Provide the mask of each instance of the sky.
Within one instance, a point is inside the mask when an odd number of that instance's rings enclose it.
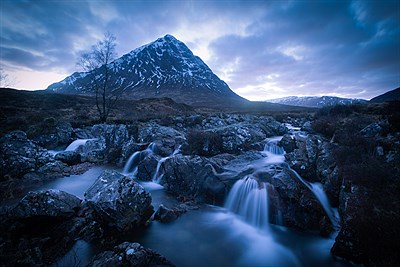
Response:
[[[400,86],[400,0],[288,0],[196,0],[129,0],[0,0],[0,67],[12,82],[13,88],[30,90],[47,88],[51,83],[59,81],[81,69],[76,64],[81,53],[89,49],[109,31],[117,37],[117,54],[121,56],[140,46],[170,33],[184,43],[210,67],[236,93],[250,100],[263,100],[288,96],[313,96],[332,95],[343,97],[368,99]]]

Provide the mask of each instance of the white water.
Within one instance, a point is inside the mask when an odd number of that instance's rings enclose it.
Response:
[[[338,214],[331,206],[327,197],[327,196],[323,190],[322,185],[319,183],[313,183],[306,181],[294,170],[288,166],[288,167],[299,181],[300,181],[312,192],[319,202],[323,208],[335,229],[338,228],[338,223],[339,219]]]
[[[132,154],[127,161],[123,169],[123,174],[130,174],[135,173],[136,170],[138,165],[142,159],[143,159],[147,156],[154,153],[156,146],[154,143],[150,143],[146,149],[142,151],[137,151]],[[133,166],[133,171],[132,169]]]
[[[258,182],[250,175],[235,183],[228,197],[224,208],[212,206],[203,206],[198,210],[189,211],[181,216],[174,222],[165,224],[154,221],[142,232],[134,236],[126,236],[126,241],[137,242],[162,254],[178,266],[191,266],[195,267],[214,266],[224,267],[261,266],[325,266],[338,267],[353,266],[352,264],[333,258],[329,252],[334,240],[322,238],[316,235],[296,232],[284,227],[277,227],[268,224],[268,208],[267,183]],[[78,241],[71,252],[58,262],[56,266],[70,266],[78,260],[80,266],[85,266],[94,254],[95,250],[94,246],[83,241]],[[170,207],[177,204],[175,198],[167,195],[165,190],[155,182],[139,182],[151,193],[155,208],[161,203]],[[248,162],[258,170],[269,167],[273,163],[284,163],[284,155],[276,155],[273,151],[280,151],[270,145],[263,152],[266,157],[256,162]],[[75,183],[79,183],[79,179],[75,179],[66,184],[68,177],[59,179],[64,181],[57,186],[61,190]],[[154,148],[148,149],[147,153],[152,153]],[[79,185],[87,189],[90,185]],[[133,167],[131,162],[128,168]]]
[[[178,146],[178,148],[174,150],[172,154],[166,157],[161,158],[158,162],[157,165],[155,173],[154,173],[152,181],[158,184],[160,183],[163,175],[161,175],[159,174],[162,163],[164,162],[171,157],[179,153],[180,151],[180,147],[182,146]]]
[[[87,141],[92,140],[96,140],[94,139],[79,139],[74,141],[64,150],[67,151],[74,151],[79,147],[86,144]]]

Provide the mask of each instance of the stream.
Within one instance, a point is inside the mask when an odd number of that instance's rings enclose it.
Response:
[[[127,241],[138,242],[144,246],[152,249],[163,255],[177,266],[191,266],[195,267],[214,266],[228,267],[253,266],[329,266],[339,267],[355,265],[330,255],[330,250],[334,242],[334,237],[324,238],[316,234],[298,232],[282,226],[273,225],[268,223],[268,207],[267,183],[261,185],[250,177],[246,177],[236,182],[226,199],[224,207],[209,205],[201,205],[198,210],[190,210],[171,223],[161,223],[153,220],[146,229],[139,233],[127,237]],[[111,168],[108,166],[97,166],[82,174],[58,179],[46,185],[43,189],[52,188],[62,190],[82,198],[86,189],[90,187],[103,170]],[[87,242],[79,240],[67,255],[58,261],[55,266],[85,266],[96,252],[96,248]],[[139,182],[151,193],[154,208],[157,209],[161,203],[169,207],[178,203],[175,198],[167,194],[162,186],[157,183],[163,178],[157,172],[152,182]],[[276,145],[280,137],[270,138],[263,152],[267,155],[264,159],[248,163],[264,168],[270,165],[284,162],[284,151]],[[315,195],[333,222],[337,224],[337,215],[327,202],[325,195],[318,184],[312,184],[299,178]],[[131,156],[124,169],[113,168],[134,178],[136,169],[130,165],[145,153],[152,153],[151,145],[149,148]],[[179,153],[179,149],[173,153]]]

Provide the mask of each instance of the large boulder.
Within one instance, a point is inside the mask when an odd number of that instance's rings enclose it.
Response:
[[[145,248],[138,243],[133,243],[125,242],[115,247],[111,250],[102,252],[93,257],[92,261],[87,265],[92,267],[119,266],[146,267],[170,267],[175,266],[163,256],[157,253],[150,249]]]
[[[49,162],[53,161],[53,157],[44,149],[38,146],[28,139],[26,133],[22,131],[13,131],[0,139],[0,180],[6,180],[10,178],[17,178],[21,177],[26,173],[34,171],[39,167]]]
[[[241,115],[227,115],[221,116],[211,116],[204,120],[203,120],[202,124],[204,131],[211,133],[220,138],[221,146],[219,153],[232,153],[237,154],[243,151],[248,150],[253,148],[253,144],[264,140],[265,138],[278,135],[282,135],[288,131],[286,127],[272,118],[265,116]]]
[[[183,144],[186,140],[185,135],[179,131],[178,131],[171,127],[161,126],[155,122],[148,122],[150,123],[143,124],[139,127],[138,138],[139,142],[149,143],[154,142],[157,147],[155,152],[161,156],[168,156],[172,154],[176,148]]]
[[[302,230],[315,230],[320,231],[321,234],[328,234],[333,228],[326,229],[325,225],[330,223],[328,218],[321,204],[315,196],[307,186],[299,180],[293,171],[284,167],[283,169],[276,169],[272,168],[265,173],[258,173],[256,176],[259,180],[262,176],[272,186],[268,188],[270,203],[270,216],[275,224],[283,223],[286,226]]]
[[[227,191],[227,187],[225,183],[217,174],[215,168],[218,168],[218,164],[212,159],[198,156],[191,156],[175,155],[175,156],[168,158],[161,166],[163,173],[161,184],[164,185],[169,192],[175,195],[183,197],[183,199],[193,199],[200,202],[221,203],[223,200]]]
[[[319,136],[310,134],[306,136],[299,136],[299,135],[292,137],[285,135],[282,139],[279,144],[282,145],[286,152],[285,157],[286,161],[292,169],[293,169],[302,177],[308,181],[313,182],[320,182],[322,183],[332,205],[337,206],[341,181],[340,182],[338,171],[334,157],[333,152],[336,146],[335,144],[331,143]]]
[[[49,218],[57,219],[70,217],[77,212],[80,208],[81,204],[81,200],[75,196],[70,194],[63,191],[53,189],[45,190],[44,191],[30,192],[23,198],[20,201],[11,211],[12,217],[16,219],[22,219],[26,220],[38,218],[43,220]]]
[[[68,122],[58,122],[53,126],[48,129],[46,134],[42,134],[37,136],[33,139],[36,142],[41,146],[48,149],[54,149],[60,146],[68,144],[71,140],[73,129],[70,123]]]
[[[77,152],[81,154],[82,161],[97,162],[102,162],[121,163],[121,157],[125,144],[132,141],[132,137],[128,126],[120,124],[98,124],[81,129],[79,128],[75,129],[75,136],[80,139],[90,139],[82,146],[77,149]]]
[[[95,211],[97,220],[107,226],[122,232],[134,229],[145,224],[151,216],[153,212],[153,208],[151,204],[151,196],[142,186],[130,178],[115,171],[105,170],[98,178],[95,182],[85,193],[85,199],[90,207]]]

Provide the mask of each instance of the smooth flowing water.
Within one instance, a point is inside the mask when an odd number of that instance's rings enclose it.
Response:
[[[331,256],[330,250],[335,240],[328,238],[323,238],[317,235],[296,232],[284,227],[268,224],[268,198],[267,191],[268,183],[256,180],[250,175],[237,181],[231,190],[223,207],[203,205],[197,210],[192,210],[180,216],[176,221],[169,223],[161,223],[155,220],[143,231],[132,236],[127,236],[127,240],[137,242],[162,254],[178,266],[191,266],[196,267],[213,266],[228,267],[255,266],[327,266],[338,267],[354,265]],[[105,167],[94,167],[83,175],[61,178],[47,186],[83,196],[83,192],[90,186]],[[57,263],[57,266],[85,266],[96,251],[92,245],[83,241],[79,240],[71,251]],[[256,168],[266,168],[284,162],[284,151],[275,145],[279,138],[277,137],[268,141],[263,153],[266,157],[249,163]],[[171,207],[178,203],[176,199],[166,193],[165,189],[156,182],[161,175],[156,171],[154,182],[140,182],[151,193],[155,210],[161,204]],[[321,205],[326,205],[330,207],[326,197],[320,185],[309,183],[303,180],[304,184],[311,190],[320,196]],[[127,173],[139,163],[134,160],[140,161],[139,153],[134,153],[128,161],[123,171]],[[147,148],[144,153],[153,153],[153,148]],[[162,157],[159,170],[162,162],[167,159]],[[131,177],[135,178],[134,174],[130,173]]]

